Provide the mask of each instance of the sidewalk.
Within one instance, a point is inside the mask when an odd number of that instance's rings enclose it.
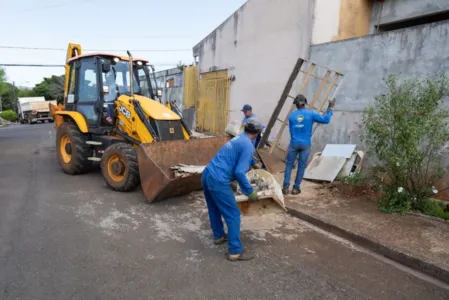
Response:
[[[385,214],[380,212],[377,207],[375,201],[362,197],[351,199],[324,187],[320,184],[303,181],[302,194],[295,196],[288,195],[285,199],[288,210],[291,214],[324,229],[398,262],[449,283],[449,222],[434,220],[424,217],[405,214]]]

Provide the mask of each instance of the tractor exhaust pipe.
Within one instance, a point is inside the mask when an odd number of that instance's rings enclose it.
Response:
[[[130,81],[130,97],[133,98],[134,98],[134,81],[133,64],[133,57],[129,50],[127,52],[129,59],[129,63]]]

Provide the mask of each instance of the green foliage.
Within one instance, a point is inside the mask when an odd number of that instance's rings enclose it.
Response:
[[[33,96],[44,96],[46,100],[57,100],[59,104],[63,101],[64,95],[64,75],[58,76],[54,75],[49,78],[44,78],[44,80],[40,83],[35,86],[32,91]]]
[[[10,121],[15,121],[17,119],[17,115],[14,111],[10,110],[8,110],[0,112],[0,117],[5,120]]]
[[[424,214],[440,218],[447,220],[449,220],[449,212],[446,208],[444,204],[440,201],[433,200],[429,199],[424,199],[420,204],[419,210]]]
[[[0,96],[2,100],[2,109],[5,110],[14,110],[17,97],[19,90],[18,88],[13,86],[12,84],[5,82],[0,84],[1,88],[0,89],[1,91]]]
[[[362,185],[366,184],[367,178],[363,175],[360,173],[355,173],[351,175],[346,177],[341,178],[340,181],[351,186],[357,187],[364,186]]]
[[[382,179],[378,182],[382,187],[383,196],[380,202],[381,209],[385,211],[400,211],[410,209],[414,204],[433,194],[429,188],[443,174],[442,162],[443,154],[441,150],[445,142],[449,140],[449,111],[442,107],[443,98],[449,93],[449,82],[444,73],[435,79],[429,78],[422,80],[413,79],[399,83],[393,75],[386,80],[387,93],[376,98],[373,104],[366,108],[363,114],[363,132],[362,139],[372,153],[376,154],[384,174],[389,175],[387,180]]]

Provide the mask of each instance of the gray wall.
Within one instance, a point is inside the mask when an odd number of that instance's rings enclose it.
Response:
[[[424,15],[432,14],[444,11],[449,10],[449,0],[385,0],[383,6],[380,20],[380,24],[392,23],[404,20],[418,17]],[[371,29],[378,21],[378,14],[381,6],[381,2],[374,2],[372,18],[372,24]]]
[[[362,148],[359,138],[359,126],[361,119],[361,112],[374,97],[382,93],[385,86],[383,80],[388,74],[396,74],[401,78],[427,76],[436,74],[444,69],[449,70],[449,21],[435,23],[347,40],[311,46],[310,59],[315,62],[339,71],[346,75],[337,96],[337,103],[331,124],[320,126],[314,136],[314,151],[321,151],[326,143],[356,143]]]

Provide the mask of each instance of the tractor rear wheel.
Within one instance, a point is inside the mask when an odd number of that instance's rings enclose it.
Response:
[[[136,150],[130,144],[124,143],[115,143],[106,148],[102,158],[101,167],[103,176],[107,185],[111,188],[117,191],[124,192],[134,190],[140,183],[139,171]]]
[[[64,122],[60,128],[58,128],[56,140],[56,149],[58,162],[65,173],[72,175],[80,174],[87,172],[91,164],[91,163],[88,159],[91,149],[86,143],[87,137],[82,133],[80,131],[76,124],[68,122]]]

